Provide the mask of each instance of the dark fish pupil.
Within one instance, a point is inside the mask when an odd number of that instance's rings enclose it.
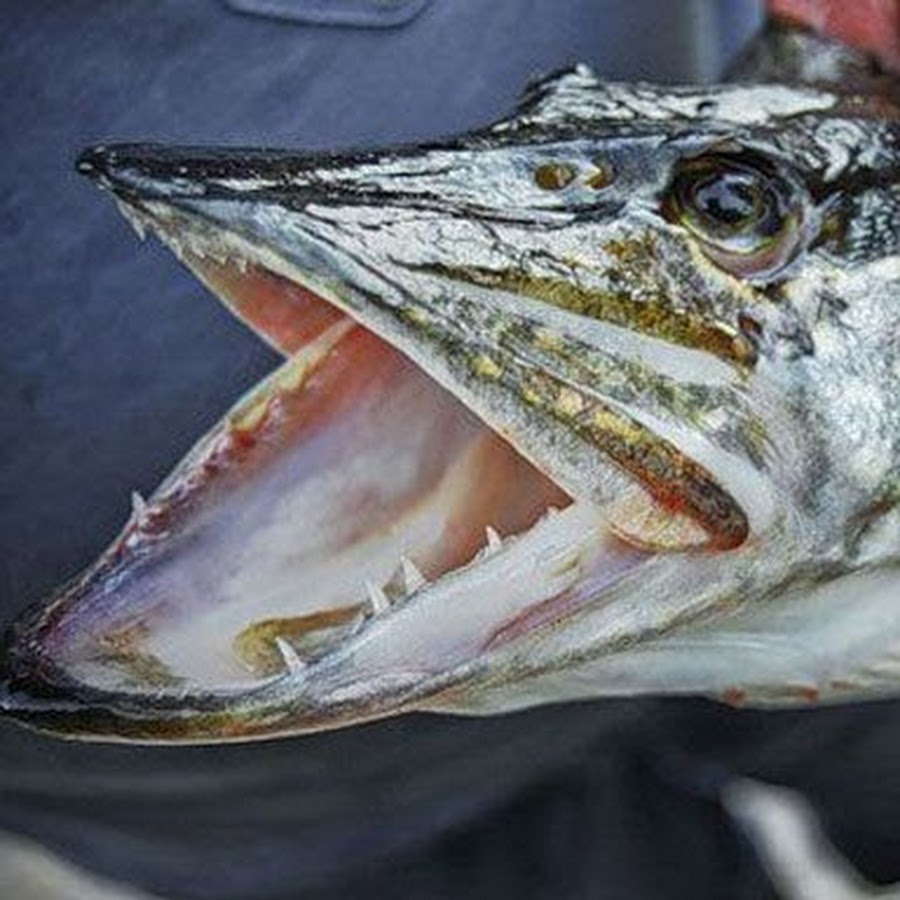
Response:
[[[699,211],[709,219],[726,226],[735,227],[743,225],[756,219],[759,213],[759,188],[745,177],[734,175],[723,175],[699,185],[695,191],[694,202]]]
[[[778,162],[748,150],[743,152],[714,153],[682,160],[667,191],[661,198],[660,212],[666,221],[685,228],[696,241],[704,255],[717,267],[737,277],[770,278],[799,253],[806,234],[803,228],[803,202],[805,195],[786,173],[780,171]]]

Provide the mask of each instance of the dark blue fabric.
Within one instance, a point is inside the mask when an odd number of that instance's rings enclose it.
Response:
[[[404,25],[422,11],[429,0],[223,0],[233,9],[241,12],[306,24],[381,28]]]
[[[596,0],[432,0],[404,26],[386,28],[316,27],[234,12],[221,0],[0,0],[0,274],[0,621],[42,596],[100,552],[127,514],[131,489],[147,493],[237,395],[272,367],[275,358],[152,242],[142,247],[106,198],[73,171],[74,155],[89,142],[140,139],[329,147],[425,139],[480,125],[509,110],[526,79],[580,58],[611,78],[691,78],[717,64],[727,29],[731,45],[740,40],[751,3],[600,2]],[[806,716],[742,714],[703,704],[646,702],[581,705],[483,721],[413,717],[328,736],[257,746],[163,750],[60,743],[0,722],[0,826],[33,835],[85,865],[178,898],[361,897],[764,898],[759,871],[715,800],[716,778],[734,768],[804,785],[827,810],[843,812],[841,838],[871,872],[900,878],[897,815],[900,803],[896,705]]]

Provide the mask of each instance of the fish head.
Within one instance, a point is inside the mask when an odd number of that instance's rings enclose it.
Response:
[[[689,88],[607,85],[581,66],[532,85],[512,117],[460,138],[417,147],[335,154],[118,145],[86,151],[78,167],[111,193],[137,230],[153,232],[248,325],[287,358],[283,366],[247,394],[134,513],[95,566],[16,622],[8,641],[0,709],[43,728],[78,736],[157,741],[250,740],[331,728],[414,710],[475,714],[604,695],[699,693],[733,702],[789,703],[876,696],[896,688],[900,617],[891,598],[897,594],[900,286],[900,123],[877,102],[777,84]]]

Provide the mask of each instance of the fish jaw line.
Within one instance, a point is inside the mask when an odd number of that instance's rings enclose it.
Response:
[[[574,502],[559,488],[543,488],[555,503],[526,528],[500,538],[489,519],[482,524],[482,547],[471,558],[427,584],[407,568],[405,596],[392,595],[385,605],[383,588],[369,589],[369,607],[351,632],[316,660],[303,660],[279,639],[279,671],[235,686],[199,687],[190,683],[143,685],[116,684],[112,689],[80,679],[84,672],[58,663],[41,635],[54,628],[74,593],[69,589],[37,620],[22,626],[16,643],[39,655],[43,681],[38,687],[19,678],[18,699],[0,701],[37,726],[82,734],[129,734],[128,740],[239,740],[327,728],[395,712],[401,706],[470,676],[473,661],[485,655],[492,640],[531,606],[563,598],[561,610],[595,599],[579,589],[582,583],[595,586],[643,562],[648,554],[620,543],[604,525],[602,514],[589,503]],[[237,277],[256,267],[323,297],[337,310],[349,304],[320,280],[306,276],[273,255],[225,232],[211,242],[175,229],[164,213],[127,208],[129,218],[157,233],[203,280],[211,281],[213,269],[230,266]],[[147,501],[137,500],[131,519],[105,556],[77,584],[73,592],[109,576],[113,584],[124,554],[154,553],[153,544],[166,541],[168,527],[158,526],[167,505],[203,467],[218,440],[214,429]],[[310,376],[357,327],[344,315],[290,357],[288,363],[239,402],[228,417],[230,430],[251,431],[261,423],[260,403]],[[408,565],[397,555],[401,570]],[[491,443],[501,442],[490,432]]]

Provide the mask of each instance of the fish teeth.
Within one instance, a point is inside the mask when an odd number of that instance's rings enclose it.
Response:
[[[373,614],[377,616],[387,611],[390,607],[390,603],[383,589],[369,581],[365,581],[365,586],[366,590]]]
[[[299,656],[293,646],[285,639],[279,636],[274,638],[274,642],[280,653],[286,669],[293,676],[300,676],[305,674],[307,666]]]
[[[148,224],[145,219],[124,201],[116,200],[116,204],[120,212],[133,229],[141,241],[144,241],[148,232]]]
[[[492,556],[501,550],[503,546],[503,541],[498,532],[492,526],[488,525],[485,529],[486,537],[485,556]]]
[[[405,555],[401,557],[401,569],[405,590],[407,595],[414,594],[428,584],[427,580],[415,564]]]
[[[138,491],[132,491],[131,496],[132,513],[133,517],[137,522],[143,519],[147,510],[147,505],[146,501]]]
[[[180,261],[184,262],[186,254],[202,259],[210,259],[220,265],[233,264],[241,274],[246,274],[249,262],[244,256],[231,252],[228,246],[200,235],[193,234],[189,232],[176,234],[172,229],[150,217],[121,200],[116,200],[118,209],[142,241],[151,233],[156,234],[169,248]]]
[[[216,260],[216,257],[209,243],[200,239],[189,232],[182,237],[182,239],[187,250],[190,254],[200,259],[204,259],[208,257]]]
[[[179,261],[184,262],[186,249],[182,242],[173,235],[161,229],[159,233],[161,239],[169,248]]]

